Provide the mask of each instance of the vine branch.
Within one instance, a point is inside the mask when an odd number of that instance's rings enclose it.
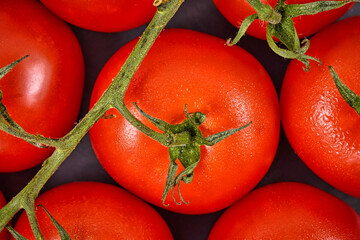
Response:
[[[318,59],[305,54],[310,43],[307,39],[302,47],[299,38],[293,22],[293,18],[305,15],[313,15],[318,13],[340,8],[341,7],[348,4],[360,1],[360,0],[350,0],[338,1],[328,0],[302,4],[286,4],[284,0],[279,0],[274,8],[267,4],[262,3],[260,0],[246,0],[256,12],[256,13],[245,18],[239,28],[239,31],[234,39],[229,39],[227,42],[229,46],[237,44],[245,34],[252,23],[257,19],[261,20],[268,23],[266,29],[266,39],[271,49],[280,56],[289,59],[296,59],[305,65],[304,71],[310,70],[310,64],[309,60],[312,60],[321,63]],[[277,45],[274,40],[274,36],[279,41],[284,44],[286,48],[282,48]]]
[[[34,202],[40,191],[45,184],[57,169],[76,147],[80,141],[93,125],[111,108],[116,107],[125,117],[131,121],[136,122],[137,119],[129,112],[124,104],[118,104],[123,102],[123,98],[126,90],[130,82],[139,66],[156,39],[167,23],[175,14],[183,2],[183,0],[168,0],[161,3],[158,7],[156,13],[125,63],[114,80],[95,105],[77,125],[65,137],[55,140],[45,139],[34,135],[28,137],[33,141],[45,145],[55,146],[55,150],[51,156],[45,160],[41,168],[32,180],[4,207],[0,211],[0,232],[17,212],[22,209],[27,210],[31,214],[35,214],[33,211],[28,209],[28,205],[34,210]],[[144,129],[149,135],[153,134],[152,130]],[[162,143],[166,144],[166,140],[159,139]],[[153,139],[158,137],[155,133]],[[17,135],[21,137],[26,137],[19,134]],[[35,235],[39,235],[38,231]]]

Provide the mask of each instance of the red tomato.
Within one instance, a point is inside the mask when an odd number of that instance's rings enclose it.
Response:
[[[59,0],[55,1],[51,0],[40,0],[42,3],[57,15],[66,21],[74,25],[91,30],[105,32],[112,32],[123,31],[138,27],[151,20],[156,10],[156,9],[153,5],[154,0],[138,0],[134,1],[118,0]]]
[[[300,38],[303,38],[311,35],[333,22],[337,19],[341,17],[353,4],[349,4],[338,9],[333,10],[313,15],[303,16],[297,17],[293,19],[295,27]],[[239,27],[244,19],[249,16],[256,13],[256,12],[246,0],[213,0],[216,6],[219,10],[234,26]],[[259,20],[255,20],[248,29],[247,34],[260,39],[266,39],[266,29],[267,23]],[[302,4],[317,1],[311,0],[287,0],[285,4]],[[262,3],[267,4],[273,7],[277,4],[278,0],[260,0]]]
[[[360,17],[353,17],[337,23],[317,34],[311,40],[311,44],[308,54],[322,60],[322,66],[313,63],[309,72],[305,73],[302,69],[302,65],[295,61],[291,62],[286,72],[281,92],[281,99],[282,121],[285,132],[293,148],[300,158],[320,177],[338,189],[353,196],[360,197],[360,117],[343,99],[337,89],[326,66],[332,65],[344,83],[356,93],[360,95],[360,55],[355,53],[360,52]]]
[[[3,101],[13,119],[28,132],[54,138],[63,136],[72,128],[77,118],[81,101],[84,78],[84,65],[81,50],[77,40],[68,26],[52,14],[38,2],[34,0],[1,0],[0,5],[0,66],[4,66],[28,54],[31,55],[19,64],[6,76],[0,82],[0,86],[4,96]],[[0,172],[20,171],[34,166],[40,163],[52,153],[52,149],[40,149],[27,143],[22,140],[1,132],[0,137]]]
[[[39,196],[36,201],[36,205],[40,204],[44,206],[49,213],[54,217],[70,236],[72,240],[100,239],[104,240],[111,239],[152,239],[167,240],[172,239],[171,233],[165,222],[156,211],[146,204],[121,188],[106,184],[91,182],[80,182],[63,185],[53,189]],[[40,227],[45,239],[50,240],[60,239],[59,233],[44,210],[39,207],[36,214]],[[16,224],[15,229],[29,240],[34,239],[26,214],[24,212],[20,217]]]
[[[173,124],[182,122],[185,118],[184,107],[186,103],[189,113],[197,111],[206,114],[206,121],[199,127],[205,137],[226,130],[242,126],[252,121],[250,126],[211,147],[201,146],[201,159],[195,171],[194,178],[190,184],[182,186],[181,191],[185,200],[191,203],[187,205],[176,205],[169,194],[166,203],[171,203],[167,210],[190,214],[202,214],[225,208],[251,190],[265,174],[272,162],[278,145],[279,129],[279,112],[277,95],[268,74],[256,59],[239,47],[227,47],[225,41],[208,35],[188,30],[172,29],[164,31],[149,52],[132,81],[125,95],[125,102],[132,113],[148,126],[156,130],[135,108],[133,104],[135,101],[141,109],[153,116]],[[90,131],[91,140],[95,151],[102,165],[118,183],[142,198],[158,206],[163,207],[161,200],[169,165],[168,149],[138,131],[115,110],[110,110],[117,117],[110,119],[101,119]],[[121,48],[109,61],[103,69],[98,78],[93,91],[91,105],[98,99],[117,73],[137,41],[136,40]],[[182,166],[177,171],[184,170]],[[176,190],[175,196],[179,200]]]
[[[4,229],[4,231],[3,229],[0,233],[0,240],[6,240],[10,239],[10,235],[8,231]],[[0,191],[0,208],[2,208],[6,203],[6,201],[2,193]]]
[[[348,205],[341,200],[329,194],[311,186],[303,184],[286,182],[285,183],[272,184],[258,189],[252,192],[228,209],[219,219],[214,226],[210,234],[209,240],[218,239],[245,239],[310,240],[314,239],[321,240],[329,239],[356,240],[360,240],[360,219],[356,212]]]

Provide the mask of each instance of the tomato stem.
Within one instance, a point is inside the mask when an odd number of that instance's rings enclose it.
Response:
[[[69,235],[66,231],[57,221],[49,212],[44,206],[40,205],[38,205],[36,209],[38,209],[38,207],[41,207],[46,213],[50,218],[52,222],[58,231],[60,235],[61,239],[62,240],[71,240],[71,239]]]
[[[338,75],[332,66],[328,66],[328,68],[330,72],[336,86],[339,92],[343,98],[347,103],[350,107],[352,107],[360,116],[360,96],[358,95],[354,92],[342,82]]]
[[[34,205],[34,200],[30,200],[25,206],[24,204],[24,209],[26,212],[28,219],[30,223],[31,228],[34,234],[36,240],[43,240],[45,239],[42,234],[36,217]]]
[[[321,1],[302,4],[293,4],[285,5],[284,8],[284,13],[287,16],[292,18],[304,15],[313,15],[322,12],[331,10],[336,9],[353,2],[358,2],[358,0],[349,1],[345,0],[347,1]]]
[[[271,5],[264,4],[259,0],[247,0],[248,3],[254,8],[257,13],[259,19],[266,22],[273,24],[277,24],[281,22],[282,18],[282,15],[270,6]]]
[[[331,1],[321,1],[303,4],[285,4],[285,0],[279,0],[275,7],[273,9],[270,5],[264,4],[258,0],[247,0],[250,5],[254,8],[257,13],[249,16],[244,19],[234,40],[228,40],[228,45],[232,46],[238,43],[245,34],[252,22],[257,19],[267,22],[267,29],[266,38],[270,48],[277,54],[288,59],[297,59],[305,65],[304,71],[310,70],[310,64],[309,60],[313,60],[319,63],[321,62],[317,59],[305,54],[310,43],[308,40],[302,47],[292,19],[299,16],[306,15],[311,15],[339,8],[347,4],[355,2],[359,2],[359,0]],[[275,43],[274,38],[278,39],[282,43],[287,47],[285,49],[281,48]]]
[[[34,202],[40,191],[48,180],[62,163],[72,152],[83,137],[96,122],[105,114],[107,110],[113,107],[117,107],[128,119],[136,121],[133,115],[125,110],[126,106],[118,103],[123,102],[123,98],[126,90],[131,80],[142,61],[155,40],[167,23],[177,11],[183,2],[183,0],[170,0],[159,6],[155,15],[142,36],[118,74],[111,84],[98,101],[80,122],[65,136],[57,141],[54,152],[43,164],[41,168],[32,180],[6,205],[0,211],[0,232],[18,211],[25,208],[26,211],[31,212],[34,207]],[[44,138],[32,137],[35,143],[44,144]],[[153,133],[153,131],[145,128],[145,132]],[[166,142],[166,139],[159,139],[163,142]],[[31,204],[32,208],[27,207]],[[46,141],[45,145],[49,144]]]
[[[4,67],[0,69],[0,79],[1,79],[8,73],[18,64],[25,59],[29,57],[29,55],[25,55],[25,56],[19,59],[18,59]],[[2,99],[3,95],[2,97],[2,92],[0,89],[0,98]]]
[[[206,115],[200,112],[196,112],[192,114],[188,114],[187,105],[185,105],[184,110],[186,119],[181,124],[171,124],[149,115],[144,111],[134,102],[135,106],[140,113],[164,133],[157,133],[169,140],[167,147],[168,147],[170,163],[168,171],[168,174],[162,197],[162,202],[164,206],[168,206],[165,202],[167,196],[171,189],[174,202],[178,205],[182,203],[189,204],[183,198],[180,191],[180,184],[182,181],[187,184],[191,182],[193,178],[195,168],[200,160],[200,146],[203,145],[212,146],[248,126],[252,123],[251,122],[239,128],[231,129],[226,131],[220,132],[205,138],[198,127],[205,121]],[[176,163],[177,159],[185,169],[176,176],[178,166]],[[178,193],[181,202],[177,202],[174,194],[174,190],[177,185]],[[140,124],[141,127],[144,124]],[[136,119],[139,123],[141,122]]]
[[[13,237],[14,238],[17,240],[29,240],[27,239],[20,234],[11,227],[12,226],[7,225],[6,228],[10,233]]]
[[[29,134],[11,118],[7,110],[6,106],[2,102],[3,94],[0,88],[0,129],[7,133],[23,139],[31,144],[35,145],[37,147],[44,148],[49,146],[58,147],[58,141],[55,139],[46,138],[42,136],[38,135]],[[27,55],[17,60],[0,69],[0,79],[1,79],[14,68],[14,67],[25,59],[29,57],[29,55]]]

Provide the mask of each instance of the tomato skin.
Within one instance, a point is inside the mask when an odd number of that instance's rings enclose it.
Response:
[[[5,229],[3,229],[0,233],[0,240],[9,240],[10,238],[10,233]],[[0,209],[4,206],[6,205],[6,200],[1,192],[0,193]]]
[[[331,65],[345,84],[356,93],[360,95],[360,56],[353,53],[360,52],[360,17],[353,17],[334,24],[320,32],[311,39],[311,44],[308,54],[322,60],[322,66],[313,63],[309,72],[303,72],[301,64],[292,61],[288,67],[284,79],[281,92],[281,102],[282,122],[287,137],[294,150],[310,169],[327,182],[342,191],[353,196],[360,197],[360,116],[343,100],[332,79],[327,66]]]
[[[255,190],[233,205],[223,214],[215,224],[209,236],[209,240],[218,239],[272,239],[283,240],[281,239],[308,240],[314,239],[321,240],[330,239],[353,240],[360,240],[360,219],[356,212],[348,205],[341,200],[327,193],[309,185],[299,183],[287,182],[269,185]]]
[[[7,108],[11,117],[28,132],[54,138],[62,137],[73,127],[78,115],[82,96],[84,77],[84,62],[79,44],[75,36],[67,25],[52,14],[38,2],[34,0],[2,0],[0,4],[0,66],[4,66],[28,54],[31,55],[19,64],[6,76],[0,82],[0,86],[3,92],[3,102]],[[27,169],[40,163],[52,153],[53,149],[40,149],[1,131],[0,136],[0,172],[11,172]]]
[[[43,205],[68,233],[73,240],[99,239],[160,239],[166,240],[173,239],[170,231],[165,222],[155,210],[131,194],[120,188],[112,185],[102,183],[90,182],[77,182],[63,185],[55,188],[39,196],[36,201],[36,205]],[[48,240],[60,239],[59,234],[49,218],[43,209],[39,208],[36,213],[43,236]],[[20,217],[16,224],[15,229],[29,240],[34,239],[26,214],[24,212]]]
[[[201,159],[195,171],[193,181],[189,184],[183,184],[181,188],[182,197],[191,204],[176,206],[169,193],[166,203],[170,204],[166,209],[177,212],[189,214],[200,214],[212,212],[225,208],[251,190],[264,176],[272,162],[278,145],[279,129],[279,112],[277,96],[273,85],[267,73],[257,60],[241,48],[226,46],[224,40],[190,30],[170,29],[162,33],[144,60],[132,81],[125,95],[125,103],[133,114],[148,126],[155,129],[153,125],[138,113],[132,102],[136,102],[140,108],[151,115],[173,124],[182,122],[185,118],[184,107],[186,103],[189,113],[199,111],[206,114],[206,121],[199,127],[205,137],[223,131],[244,125],[252,121],[250,126],[211,147],[201,146]],[[155,205],[163,207],[161,200],[169,165],[168,149],[141,133],[130,124],[115,110],[110,110],[117,117],[110,119],[101,119],[90,131],[91,141],[96,154],[102,165],[118,183],[136,195]],[[136,39],[119,50],[104,67],[97,80],[92,94],[91,105],[98,99],[122,65],[136,42]],[[180,165],[177,173],[184,169]],[[179,200],[176,189],[175,196]]]
[[[57,15],[66,21],[74,25],[90,30],[104,32],[115,32],[129,30],[140,26],[150,21],[157,9],[153,6],[153,0],[138,0],[134,1],[118,0],[79,0],[75,1],[71,0],[59,0],[55,1],[49,0],[40,0],[43,4]]]
[[[317,32],[323,28],[330,24],[339,18],[349,10],[353,4],[349,4],[337,9],[320,13],[314,15],[302,16],[294,18],[293,19],[295,27],[300,38],[307,37]],[[218,9],[224,16],[231,23],[238,28],[241,24],[244,19],[249,16],[256,13],[256,12],[246,0],[212,0]],[[248,29],[247,34],[257,38],[265,40],[266,38],[266,29],[267,23],[259,20],[255,20]],[[306,3],[317,2],[313,0],[287,0],[285,4],[302,4]],[[263,3],[274,7],[278,1],[276,0],[259,0]]]

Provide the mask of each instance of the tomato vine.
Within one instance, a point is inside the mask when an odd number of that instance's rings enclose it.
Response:
[[[149,128],[143,124],[129,111],[124,102],[124,96],[132,78],[139,67],[146,54],[162,30],[178,9],[184,0],[174,1],[176,0],[155,0],[154,4],[158,7],[156,14],[125,63],[112,83],[100,99],[75,128],[62,138],[58,139],[50,139],[37,135],[33,135],[26,132],[18,125],[11,118],[7,113],[5,106],[1,103],[0,108],[1,114],[0,125],[0,129],[6,132],[21,138],[38,147],[55,147],[56,149],[52,155],[44,163],[41,169],[25,188],[4,207],[0,211],[0,230],[4,228],[8,222],[19,210],[23,209],[27,212],[33,231],[39,233],[36,239],[41,239],[41,234],[35,216],[34,202],[41,189],[62,163],[71,153],[91,127],[96,122],[111,108],[115,108],[131,123],[142,132],[161,143],[162,145],[175,148],[176,153],[178,145],[187,144],[189,140],[187,135],[179,134],[165,134],[159,133]],[[281,40],[275,28],[268,31],[268,39],[270,47],[275,51],[278,50],[280,55],[284,52],[286,57],[295,58],[303,62],[308,67],[307,63],[308,59],[317,60],[305,54],[310,42],[306,42],[301,48],[299,38],[295,37],[285,44],[292,52],[298,55],[287,55],[288,51],[279,50],[273,39],[273,35]],[[247,21],[245,26],[250,25],[255,18],[264,18],[268,17],[275,20],[268,20],[269,23],[276,24],[280,22],[282,18],[272,9],[266,8],[269,14],[264,17],[260,15],[253,15]],[[167,193],[183,180],[182,177],[189,174],[193,169],[193,164],[190,164],[188,169],[183,170],[191,171],[183,174],[180,179],[172,175],[164,192],[163,201]],[[18,63],[25,59],[20,59],[3,70],[4,74],[9,71]],[[242,36],[246,27],[240,29]],[[195,115],[189,115],[185,110],[188,119]],[[169,169],[169,172],[175,173],[173,169]],[[295,29],[289,31],[296,34]],[[289,21],[288,26],[293,27]],[[2,96],[0,89],[0,101]],[[31,57],[25,60],[30,61]],[[238,41],[242,37],[237,37]],[[4,75],[0,73],[0,78]],[[142,112],[144,116],[147,113]],[[233,131],[242,129],[242,127]],[[236,44],[233,40],[232,44]],[[347,3],[350,1],[343,1]]]
[[[232,46],[238,43],[245,34],[251,23],[258,19],[267,23],[266,32],[266,39],[270,48],[277,54],[282,57],[290,59],[297,59],[305,65],[304,71],[308,71],[310,68],[310,64],[309,60],[312,60],[321,63],[320,60],[305,54],[310,46],[310,42],[307,38],[301,42],[294,26],[293,18],[306,15],[313,15],[318,13],[340,8],[344,5],[360,1],[356,0],[334,1],[320,1],[302,4],[286,4],[284,0],[279,0],[273,9],[269,4],[263,4],[260,0],[246,0],[257,13],[249,16],[244,19],[235,38],[228,40],[228,45]],[[280,47],[274,42],[274,37],[284,44],[285,48]]]
[[[136,119],[127,109],[123,102],[123,97],[128,86],[131,80],[147,53],[158,36],[167,23],[175,14],[183,2],[183,0],[170,0],[159,5],[156,13],[141,37],[127,60],[110,86],[95,105],[77,125],[66,135],[59,139],[49,139],[34,135],[28,134],[24,134],[24,130],[12,128],[19,137],[26,138],[28,141],[47,146],[53,146],[56,148],[54,152],[43,164],[40,170],[30,182],[4,207],[0,211],[0,229],[1,231],[18,211],[25,209],[29,218],[31,226],[37,239],[41,239],[39,227],[36,220],[34,202],[43,186],[75,148],[94,123],[100,119],[109,109],[115,107],[135,126],[149,136],[157,140],[161,143],[166,144],[166,136],[158,134],[145,126]],[[9,118],[6,122],[2,121],[4,126],[9,125],[9,121],[14,124]],[[7,69],[2,69],[3,72],[9,71],[14,65]],[[10,129],[4,127],[3,130],[10,133]],[[6,112],[2,119],[7,117]]]

